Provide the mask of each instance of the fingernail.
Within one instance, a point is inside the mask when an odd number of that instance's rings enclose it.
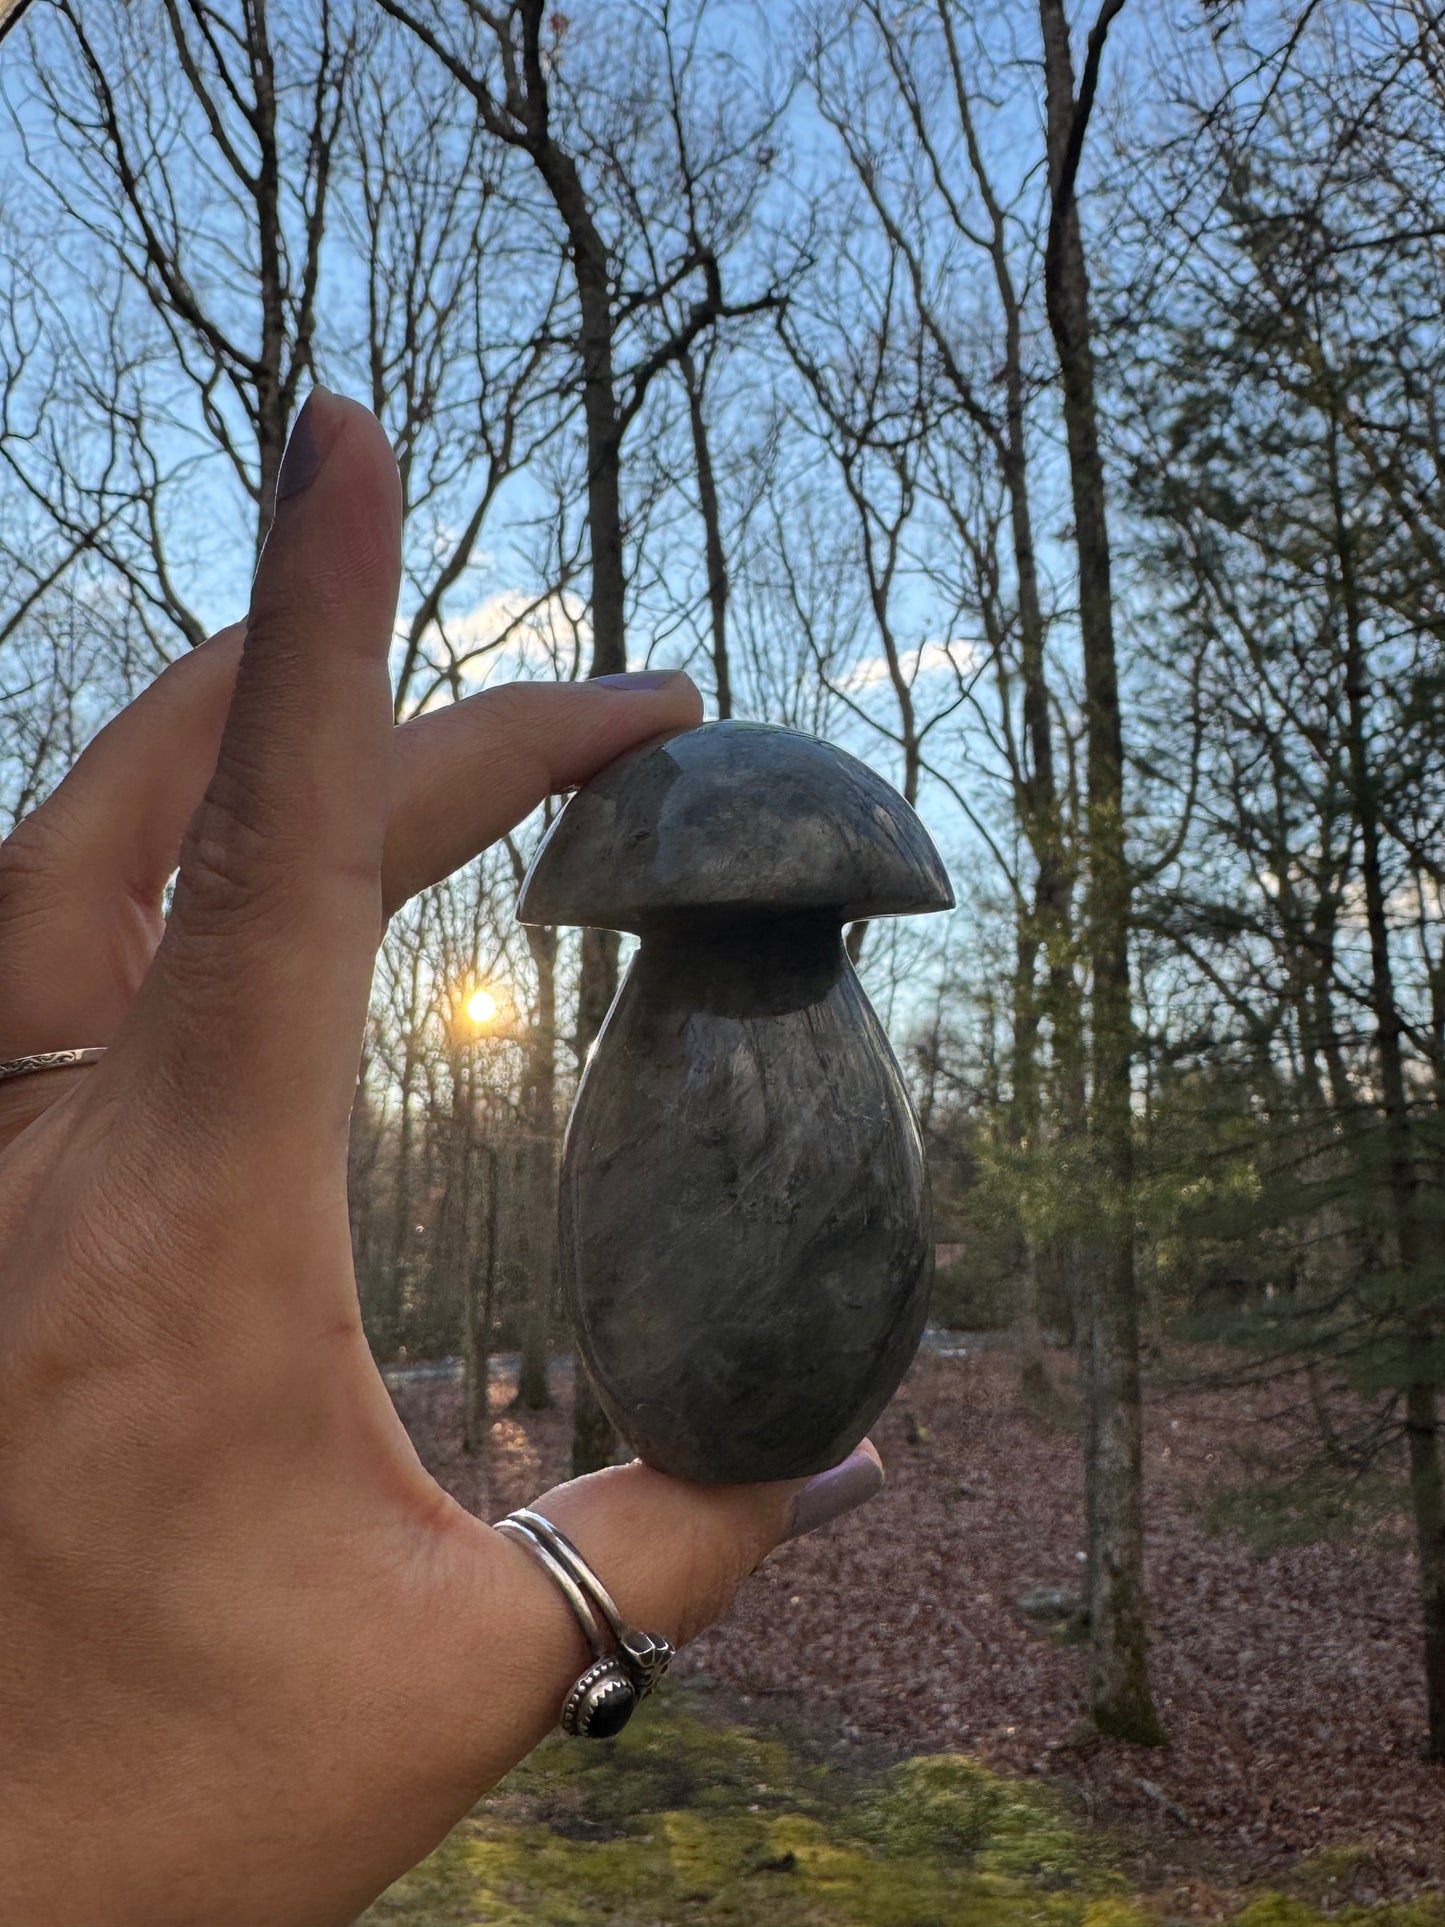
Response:
[[[661,670],[622,673],[601,676],[588,679],[596,686],[610,687],[638,691],[648,691],[661,689],[682,678],[685,672],[677,670]]]
[[[795,1496],[788,1538],[798,1537],[811,1532],[875,1497],[885,1484],[883,1468],[875,1456],[861,1445],[845,1461],[810,1480]]]
[[[304,492],[311,485],[322,464],[324,452],[318,444],[316,433],[316,396],[327,391],[314,389],[295,419],[283,456],[277,479],[276,500],[278,504]]]

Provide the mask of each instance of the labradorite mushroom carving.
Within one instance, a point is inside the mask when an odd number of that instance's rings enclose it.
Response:
[[[845,952],[842,927],[851,921],[951,908],[953,895],[936,849],[911,807],[869,768],[835,747],[781,727],[721,721],[648,745],[616,762],[570,800],[539,849],[518,901],[522,921],[622,929],[642,939],[584,1072],[568,1129],[561,1173],[561,1282],[576,1341],[609,1417],[643,1459],[669,1474],[710,1483],[808,1476],[845,1457],[885,1406],[915,1352],[925,1320],[933,1261],[928,1185],[917,1119],[887,1040]]]

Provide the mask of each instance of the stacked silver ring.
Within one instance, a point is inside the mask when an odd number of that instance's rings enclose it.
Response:
[[[508,1515],[494,1528],[530,1552],[564,1595],[593,1651],[595,1660],[576,1680],[563,1701],[560,1719],[561,1730],[574,1737],[609,1738],[622,1730],[640,1701],[657,1685],[674,1657],[674,1648],[667,1638],[627,1628],[606,1588],[567,1536],[542,1515],[524,1507]]]
[[[0,1063],[0,1082],[51,1070],[58,1070],[93,1064],[105,1055],[105,1047],[82,1047],[32,1054]]]

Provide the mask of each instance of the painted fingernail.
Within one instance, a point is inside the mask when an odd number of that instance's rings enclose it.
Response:
[[[866,1447],[861,1446],[844,1461],[810,1480],[795,1496],[788,1538],[794,1538],[811,1532],[875,1497],[883,1487],[885,1475],[880,1462]]]
[[[297,416],[285,449],[277,479],[276,500],[278,504],[304,492],[311,485],[322,464],[324,451],[318,444],[316,429],[316,397],[328,391],[317,389],[310,395]]]
[[[658,690],[684,678],[684,672],[677,670],[662,670],[621,673],[590,678],[591,683],[598,686],[638,691]]]

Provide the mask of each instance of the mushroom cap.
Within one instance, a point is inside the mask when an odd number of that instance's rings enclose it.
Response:
[[[568,802],[542,843],[522,885],[517,912],[523,923],[578,925],[642,933],[699,913],[716,912],[737,918],[829,913],[844,921],[950,909],[955,901],[939,853],[910,804],[868,766],[833,745],[780,726],[722,720],[642,746],[607,767]]]

